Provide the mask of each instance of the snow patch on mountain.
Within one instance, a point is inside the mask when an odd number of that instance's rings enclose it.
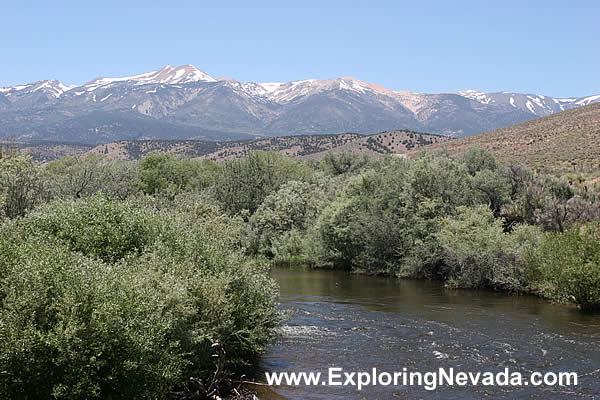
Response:
[[[527,108],[529,109],[531,113],[535,114],[535,110],[532,103],[528,100],[526,103]]]
[[[492,98],[489,97],[486,93],[474,90],[463,90],[456,93],[458,94],[469,99],[474,100],[483,104],[488,104],[494,102]]]
[[[456,93],[457,94],[486,105],[497,105],[501,106],[506,105],[540,117],[552,114],[553,113],[566,110],[600,101],[600,95],[595,95],[582,98],[554,98],[549,96],[533,94],[525,94],[505,92],[486,93],[474,90],[464,90]]]
[[[575,102],[575,104],[580,105],[588,105],[592,103],[592,102],[599,101],[600,99],[600,95],[595,95],[593,96],[589,96]]]
[[[266,92],[267,93],[271,93],[275,91],[281,87],[284,83],[280,82],[269,82],[267,83],[259,83],[258,85],[262,87]]]
[[[531,100],[541,108],[545,108],[545,105],[539,97],[537,97],[529,96],[528,94],[527,98],[529,98]]]
[[[64,93],[75,87],[76,86],[68,86],[54,79],[50,79],[27,84],[3,88],[0,88],[0,93],[6,93],[6,96],[33,93],[39,91],[52,96],[58,98]]]
[[[394,92],[375,84],[369,84],[351,77],[343,77],[334,80],[330,79],[310,79],[295,81],[284,83],[263,83],[259,85],[266,91],[264,95],[272,101],[279,103],[287,103],[303,97],[325,92],[339,90],[353,92],[360,94],[373,93],[381,93],[385,92],[390,94]]]
[[[85,89],[90,92],[100,88],[110,87],[114,84],[124,82],[130,82],[135,85],[146,85],[150,84],[159,85],[169,85],[184,84],[198,82],[216,82],[218,81],[192,65],[188,64],[180,67],[175,67],[168,65],[159,70],[149,72],[136,75],[116,78],[98,78],[91,81],[84,85]]]
[[[23,90],[32,86],[32,84],[29,84],[25,85],[21,85],[10,87],[0,88],[0,92],[8,92],[19,91]]]

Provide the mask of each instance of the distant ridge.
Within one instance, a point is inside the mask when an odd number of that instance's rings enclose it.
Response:
[[[410,150],[431,144],[444,142],[451,139],[443,136],[407,131],[391,131],[372,135],[361,135],[353,133],[346,133],[331,135],[302,135],[243,141],[215,142],[211,141],[158,141],[154,140],[136,141],[123,141],[96,146],[87,152],[101,154],[113,159],[132,160],[138,159],[151,152],[159,151],[164,152],[169,152],[182,156],[222,162],[246,157],[250,151],[273,151],[292,157],[301,158],[322,159],[328,152],[337,153],[344,152],[377,156],[388,154],[404,154]]]
[[[177,67],[168,65],[156,70],[129,76],[112,78],[97,78],[78,86],[67,86],[56,80],[47,80],[0,89],[0,140],[74,142],[94,145],[124,140],[240,140],[292,135],[328,134],[332,132],[356,132],[362,134],[400,129],[459,137],[480,133],[600,101],[600,95],[581,97],[559,98],[538,94],[503,92],[490,93],[468,90],[451,93],[420,93],[390,89],[351,77],[332,79],[306,79],[288,82],[242,82],[229,78],[216,79],[190,64]]]
[[[388,154],[402,155],[413,149],[450,140],[449,137],[408,131],[392,131],[369,135],[361,135],[354,133],[346,133],[327,135],[302,135],[240,141],[161,140],[122,141],[93,146],[58,143],[5,143],[5,145],[31,155],[36,160],[45,162],[66,156],[77,156],[85,154],[98,154],[116,160],[136,160],[151,152],[170,152],[179,156],[210,160],[220,162],[246,157],[250,151],[271,151],[297,158],[322,159],[328,152],[337,153],[346,152],[376,156]]]

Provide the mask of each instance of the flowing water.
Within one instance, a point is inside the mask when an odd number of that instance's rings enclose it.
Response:
[[[467,372],[502,371],[506,368],[523,373],[526,378],[533,371],[578,372],[579,386],[553,387],[466,386],[462,387],[439,386],[435,391],[427,391],[421,386],[369,386],[359,391],[353,386],[277,386],[260,395],[266,399],[381,399],[446,398],[463,399],[500,398],[579,399],[600,398],[600,315],[585,314],[570,306],[554,305],[538,298],[485,291],[449,290],[438,283],[363,276],[337,271],[277,268],[271,273],[281,286],[281,308],[290,314],[280,331],[280,337],[263,359],[262,367],[268,372],[327,372],[328,367],[341,367],[346,372],[370,371],[375,367],[378,371],[399,372],[403,370],[424,372],[437,371],[441,367]]]

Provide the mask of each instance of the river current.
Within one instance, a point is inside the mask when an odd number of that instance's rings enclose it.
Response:
[[[527,378],[531,372],[578,372],[578,386],[550,387],[467,386],[459,387],[440,386],[431,392],[420,386],[367,386],[360,391],[354,386],[278,386],[261,393],[261,398],[270,399],[475,399],[488,398],[587,399],[600,398],[600,314],[584,314],[572,306],[556,305],[535,297],[485,291],[451,290],[436,282],[404,280],[357,275],[339,271],[275,268],[271,275],[280,283],[280,308],[290,316],[281,328],[279,338],[263,358],[262,369],[271,372],[322,372],[326,377],[328,367],[338,367],[347,372],[372,371],[398,372],[403,370],[425,372],[452,368],[456,371],[479,372],[519,371]]]

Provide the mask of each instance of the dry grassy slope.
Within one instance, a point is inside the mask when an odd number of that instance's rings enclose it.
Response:
[[[279,152],[288,156],[295,157],[301,157],[321,151],[333,149],[356,140],[362,136],[351,133],[346,134],[328,135],[318,135],[278,137],[247,142],[234,142],[228,143],[218,150],[198,157],[219,162],[246,157],[250,151],[254,151],[258,150]]]
[[[258,150],[279,152],[289,156],[303,158],[321,158],[328,152],[349,152],[374,155],[391,154],[402,154],[411,149],[448,140],[445,136],[416,133],[408,131],[393,131],[366,136],[350,133],[331,135],[311,135],[279,137],[249,141],[223,142],[213,142],[188,140],[178,141],[161,141],[157,140],[139,141],[124,141],[106,144],[95,147],[90,152],[102,154],[114,159],[137,159],[152,151],[164,151],[194,158],[209,159],[219,162],[246,157],[250,151]]]
[[[430,151],[447,150],[451,155],[460,153],[465,149],[472,146],[477,146],[488,149],[496,155],[502,161],[522,163],[534,169],[558,173],[569,172],[592,174],[596,175],[600,170],[600,103],[596,103],[496,130],[427,147],[421,151]]]
[[[151,152],[170,152],[183,156],[221,161],[229,160],[247,156],[248,152],[255,150],[276,151],[292,156],[301,156],[313,152],[335,147],[356,139],[360,135],[354,134],[341,134],[337,135],[299,136],[280,137],[247,141],[223,141],[219,142],[190,140],[172,141],[153,140],[137,141],[123,141],[96,146],[90,152],[102,154],[114,159],[125,159],[130,160],[137,159]]]
[[[445,136],[405,131],[392,131],[388,132],[383,132],[375,135],[361,136],[355,140],[329,150],[315,153],[308,155],[307,158],[317,159],[321,159],[329,152],[338,154],[346,152],[364,154],[375,156],[386,154],[397,154],[395,155],[405,154],[411,150],[435,144],[447,142],[451,139]]]

